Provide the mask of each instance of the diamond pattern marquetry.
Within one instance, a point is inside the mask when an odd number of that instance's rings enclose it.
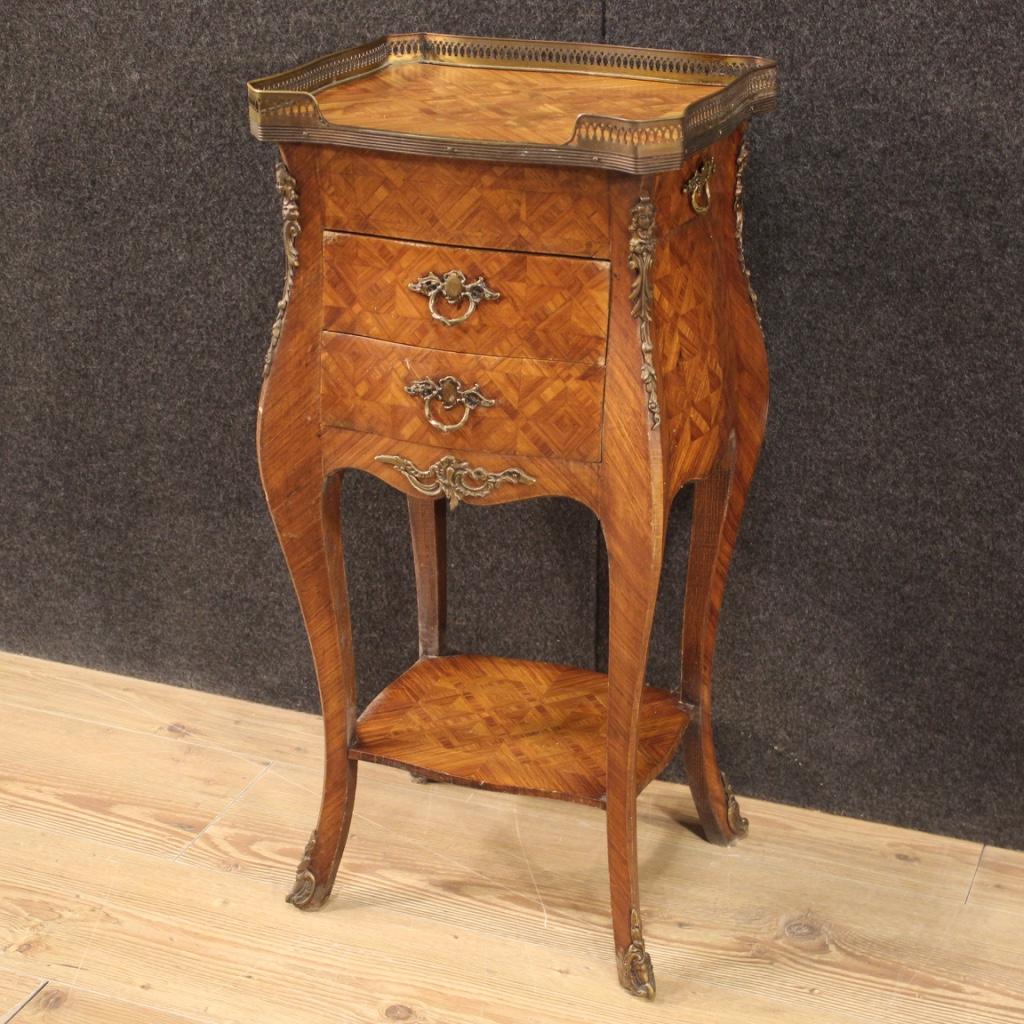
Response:
[[[557,145],[570,141],[579,113],[597,111],[608,117],[630,119],[678,118],[691,103],[705,99],[722,87],[718,82],[663,81],[540,70],[495,73],[491,69],[448,66],[436,62],[387,66],[385,70],[326,89],[317,96],[322,116],[333,123],[418,134],[499,141],[528,142]],[[524,93],[529,90],[529,102],[524,104]]]
[[[607,676],[586,670],[543,663],[470,655],[421,660],[391,684],[369,706],[358,721],[351,757],[405,767],[430,777],[486,788],[555,797],[599,806],[606,793]],[[689,718],[672,693],[648,687],[643,689],[636,780],[639,789],[651,780],[669,759]]]
[[[580,364],[557,364],[545,361],[523,361],[524,369],[521,375],[517,408],[518,441],[517,452],[523,455],[561,456],[596,462],[602,456],[600,435],[604,381],[604,372],[596,367],[584,367]]]
[[[321,907],[331,891],[352,821],[358,760],[376,761],[449,783],[581,802],[605,808],[613,936],[621,984],[635,995],[653,997],[654,979],[640,917],[636,794],[667,765],[680,742],[700,823],[707,840],[726,846],[748,830],[717,759],[711,727],[711,669],[726,574],[763,435],[768,390],[765,349],[740,250],[735,168],[743,129],[723,137],[729,116],[769,101],[768,83],[761,92],[729,71],[739,59],[587,47],[566,56],[653,76],[615,75],[648,115],[660,111],[645,83],[675,66],[721,97],[692,111],[685,141],[681,125],[581,122],[579,144],[559,151],[586,165],[546,167],[528,162],[554,155],[520,142],[486,144],[414,133],[417,125],[453,124],[463,98],[441,71],[415,72],[447,82],[445,94],[392,89],[395,119],[374,106],[369,78],[347,77],[352,112],[366,99],[367,130],[307,119],[314,103],[295,94],[257,126],[301,141],[281,146],[287,274],[258,420],[260,469],[270,511],[294,583],[315,661],[325,721],[324,787],[319,819],[298,868],[289,902],[306,909]],[[463,502],[491,506],[552,495],[576,500],[597,514],[608,551],[608,672],[475,655],[444,656],[447,612],[446,512]],[[416,584],[419,661],[378,694],[358,720],[356,661],[345,573],[340,494],[344,474],[365,471],[407,496]],[[645,685],[650,626],[662,572],[665,518],[678,488],[695,484],[677,694]],[[376,44],[296,70],[294,80],[323,97],[335,75],[379,66],[391,55],[423,67],[432,52],[478,61],[495,47],[514,55],[555,44],[411,36]],[[580,110],[560,88],[602,98],[593,73],[547,85],[545,76],[515,74],[524,96],[502,86],[472,103],[533,141]],[[596,169],[617,150],[626,163],[649,159],[665,173],[636,175]],[[414,156],[372,151],[408,143]],[[488,152],[522,164],[512,167],[486,159]],[[329,115],[350,119],[342,99]]]
[[[607,258],[609,254],[608,191],[606,175],[598,171],[472,161],[441,161],[419,157],[322,146],[316,157],[320,160],[325,224],[327,228],[430,242],[444,240],[450,244]]]
[[[609,266],[606,262],[512,252],[434,246],[345,233],[327,233],[324,238],[324,328],[335,332],[357,334],[428,348],[502,356],[514,356],[596,364],[604,363],[609,296]],[[409,285],[431,272],[442,275],[453,268],[462,271],[471,281],[481,275],[501,299],[482,302],[470,319],[451,327],[432,318],[426,296],[410,290]],[[442,299],[436,308],[449,316],[461,315],[466,306],[454,307]]]
[[[600,427],[604,379],[603,368],[586,364],[471,355],[394,344],[364,337],[324,333],[321,356],[321,416],[324,424],[447,449],[535,455],[597,462],[601,453]],[[496,404],[473,410],[461,430],[444,433],[427,423],[423,399],[407,394],[405,387],[425,377],[437,381],[448,375],[456,376],[465,388],[478,384],[481,394]],[[456,422],[464,412],[461,406],[447,412],[435,401],[431,413],[442,423]]]
[[[728,413],[725,371],[719,354],[729,348],[723,333],[728,320],[719,238],[726,226],[721,221],[732,217],[732,192],[729,157],[719,151],[724,143],[710,150],[717,155],[716,168],[711,181],[712,197],[710,212],[696,216],[684,186],[708,154],[689,160],[680,173],[658,177],[653,197],[656,202],[658,238],[653,277],[654,299],[653,323],[665,426],[670,482],[677,484],[685,477],[703,475],[720,449]]]

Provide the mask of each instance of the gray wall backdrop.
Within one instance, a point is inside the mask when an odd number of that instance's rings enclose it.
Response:
[[[781,61],[781,109],[756,123],[748,193],[748,257],[762,306],[774,381],[769,431],[726,601],[717,662],[718,729],[723,760],[739,792],[1024,848],[1024,758],[1021,741],[1022,482],[1021,259],[1020,6],[1012,2],[848,4],[839,0],[673,3],[642,0],[360,4],[298,0],[221,4],[92,0],[45,5],[13,0],[0,54],[5,92],[0,170],[0,648],[301,708],[316,707],[313,676],[300,619],[259,490],[252,438],[261,364],[280,287],[279,209],[272,183],[273,149],[248,137],[244,81],[384,32],[418,29],[562,38],[766,54]],[[546,501],[485,511],[461,508],[451,522],[453,646],[593,665],[604,657],[602,552],[591,516],[568,502]],[[414,602],[403,499],[379,483],[357,476],[347,488],[350,559],[363,701],[415,656]],[[649,677],[673,684],[689,499],[676,511]]]

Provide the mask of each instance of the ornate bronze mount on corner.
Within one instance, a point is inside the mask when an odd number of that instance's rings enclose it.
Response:
[[[423,471],[408,459],[397,455],[378,455],[375,460],[396,468],[416,490],[428,496],[445,495],[452,510],[464,499],[487,497],[499,486],[506,483],[525,485],[536,483],[536,479],[517,468],[510,468],[498,473],[492,473],[481,467],[474,468],[450,455],[444,456]]]
[[[630,994],[649,999],[654,999],[656,992],[656,986],[652,962],[645,948],[640,915],[635,906],[630,913],[630,944],[618,959],[619,982]]]
[[[661,420],[657,388],[657,375],[653,362],[653,342],[650,329],[651,325],[653,298],[651,274],[656,245],[655,223],[656,207],[649,194],[643,193],[631,209],[628,266],[635,276],[630,293],[632,317],[638,321],[642,359],[641,378],[645,391],[652,430],[658,427]]]
[[[284,249],[285,271],[283,293],[278,305],[275,319],[271,332],[271,342],[265,357],[263,369],[264,381],[269,374],[281,335],[299,261],[297,239],[301,229],[297,185],[284,163],[278,160],[275,170],[275,184],[281,198],[282,208],[282,230]]]
[[[489,288],[481,275],[471,282],[460,270],[452,269],[442,276],[429,272],[416,281],[408,283],[409,290],[428,296],[428,305],[431,317],[449,327],[464,322],[471,316],[482,301],[498,301],[501,297],[500,293]],[[436,310],[436,303],[439,297],[443,297],[451,306],[458,307],[466,299],[469,303],[467,310],[459,316],[448,318]]]
[[[495,401],[487,398],[480,393],[478,383],[466,389],[457,378],[447,374],[438,381],[428,378],[415,381],[405,387],[405,392],[414,397],[421,397],[424,401],[424,414],[427,421],[433,428],[445,433],[451,432],[461,429],[466,423],[470,415],[475,409],[495,406]],[[433,416],[431,406],[434,400],[440,401],[443,409],[450,411],[460,404],[465,408],[459,421],[449,423],[441,422]]]
[[[684,189],[689,196],[692,209],[699,215],[704,215],[710,210],[711,200],[710,182],[715,170],[715,157],[709,157],[700,163],[699,167],[685,184]]]
[[[734,196],[735,234],[740,266],[746,281],[751,303],[759,326],[763,325],[759,308],[757,295],[751,284],[750,272],[746,264],[743,245],[744,214],[743,201],[743,176],[749,160],[750,150],[748,140],[744,134],[737,156]]]

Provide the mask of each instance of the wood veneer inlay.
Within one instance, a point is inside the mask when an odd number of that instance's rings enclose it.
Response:
[[[371,759],[453,782],[597,804],[605,808],[612,928],[620,983],[634,996],[654,996],[654,969],[644,936],[639,884],[637,791],[667,763],[681,736],[688,780],[707,840],[729,846],[748,828],[717,758],[712,721],[712,663],[726,577],[764,433],[768,388],[765,346],[741,254],[743,117],[774,102],[775,73],[772,61],[571,44],[395,36],[249,86],[254,131],[279,140],[296,199],[295,278],[278,322],[280,341],[260,397],[259,464],[268,503],[300,602],[316,665],[326,737],[323,801],[289,900],[303,910],[320,907],[330,894],[351,825],[358,761]],[[559,495],[582,503],[598,516],[608,552],[608,674],[470,654],[444,658],[446,551],[444,499],[482,506]],[[355,722],[356,684],[339,503],[342,475],[367,471],[407,495],[417,587],[421,661],[387,688]],[[677,696],[645,686],[648,646],[663,566],[667,514],[677,491],[688,482],[695,486]],[[394,130],[436,118],[452,122],[464,92],[492,139],[427,137]],[[582,118],[572,144],[550,146],[517,140],[517,133],[562,133],[589,92],[633,117]],[[368,126],[343,128],[321,119],[311,88],[354,113]],[[646,119],[704,85],[709,94],[669,120]],[[480,66],[486,53],[549,67],[539,73]],[[550,70],[553,57],[595,70],[596,79]],[[427,54],[445,57],[445,69],[424,64]],[[442,404],[460,425],[438,421]]]
[[[325,425],[346,428],[450,450],[484,451],[598,462],[601,454],[600,431],[605,372],[598,366],[516,358],[479,356],[394,344],[373,339],[325,332],[323,336],[321,393],[321,416]],[[466,386],[479,385],[480,392],[495,405],[472,411],[463,428],[442,434],[427,422],[423,400],[407,393],[406,387],[420,378],[440,379],[453,374]],[[436,415],[457,421],[461,410],[449,414],[435,408]]]
[[[361,235],[329,232],[324,235],[324,266],[323,325],[330,332],[356,334],[447,351],[603,364],[606,344],[609,294],[609,266],[607,262],[514,252],[432,245]],[[488,285],[500,294],[500,300],[481,304],[470,319],[450,327],[431,317],[426,298],[408,287],[428,272],[443,274],[452,269],[460,270],[469,278],[483,277]]]
[[[471,655],[423,659],[387,687],[364,711],[358,722],[350,757],[401,766],[447,782],[601,805],[607,791],[606,762],[608,677],[588,670],[545,663]],[[639,791],[668,763],[689,717],[686,711],[668,691],[646,687],[642,695],[636,782]]]
[[[325,90],[317,95],[322,114],[331,122],[369,128],[387,125],[390,130],[416,134],[487,140],[561,144],[571,139],[579,113],[592,112],[611,117],[630,118],[641,112],[644,119],[679,117],[692,102],[705,98],[721,88],[720,84],[704,85],[651,81],[567,72],[532,70],[500,70],[415,63],[392,65],[372,75]]]

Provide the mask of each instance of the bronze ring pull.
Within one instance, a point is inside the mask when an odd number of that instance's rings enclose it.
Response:
[[[436,382],[430,378],[418,380],[406,386],[405,391],[411,396],[424,398],[424,413],[428,423],[437,430],[446,433],[461,429],[467,422],[471,413],[477,408],[495,406],[495,401],[484,397],[480,392],[477,383],[465,389],[457,378],[448,375]],[[431,404],[435,399],[441,401],[443,409],[450,410],[461,404],[464,408],[461,418],[453,423],[443,423],[432,415]]]
[[[461,271],[453,269],[449,271],[442,277],[431,271],[416,281],[409,283],[409,289],[428,296],[428,306],[432,318],[448,326],[464,322],[474,313],[479,303],[486,300],[495,301],[500,299],[502,295],[488,287],[481,275],[471,283]],[[457,307],[466,299],[469,303],[467,310],[459,316],[449,318],[438,312],[435,305],[440,296],[451,305]]]
[[[689,195],[692,208],[697,214],[702,215],[709,211],[711,203],[711,196],[710,181],[715,169],[715,159],[710,157],[701,163],[691,178],[686,182],[684,189]]]

